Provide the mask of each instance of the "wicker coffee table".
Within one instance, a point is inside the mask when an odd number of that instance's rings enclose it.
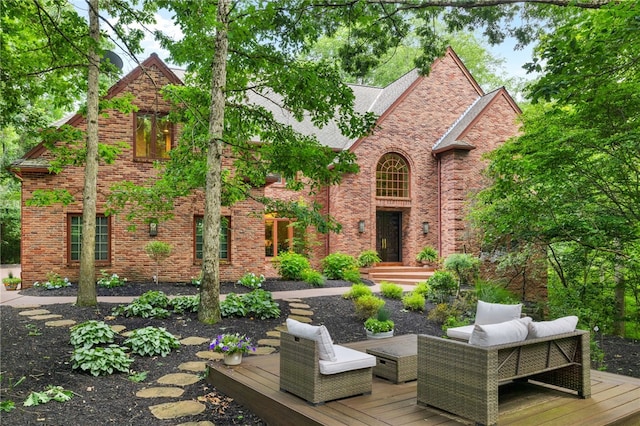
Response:
[[[387,379],[395,383],[401,383],[417,379],[417,336],[413,335],[411,339],[406,344],[381,346],[367,349],[366,352],[376,357],[376,365],[373,369],[373,375]]]

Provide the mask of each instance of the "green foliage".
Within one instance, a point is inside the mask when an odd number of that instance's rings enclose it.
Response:
[[[444,324],[452,320],[455,320],[459,316],[460,312],[454,307],[446,303],[439,303],[432,309],[428,312],[427,317],[430,320],[432,320],[442,324]]]
[[[131,372],[128,377],[129,380],[136,383],[140,383],[147,379],[148,371],[143,371],[141,372]]]
[[[115,338],[115,333],[110,326],[102,321],[93,320],[89,320],[71,327],[70,342],[75,348],[85,347],[83,348],[90,348],[94,346],[113,343]]]
[[[434,262],[438,260],[438,251],[434,248],[431,246],[425,246],[416,256],[416,260],[420,262]]]
[[[233,293],[229,293],[224,300],[220,303],[221,314],[224,318],[234,316],[239,317],[254,316],[259,319],[278,318],[281,313],[278,303],[273,300],[272,293],[261,289],[257,289],[248,293],[240,295]]]
[[[23,404],[26,407],[36,406],[47,403],[51,401],[64,402],[69,401],[73,396],[73,392],[65,389],[60,386],[49,385],[44,392],[31,392]]]
[[[512,304],[520,302],[510,291],[503,286],[484,281],[478,281],[475,286],[477,299],[486,302],[491,303]]]
[[[447,298],[455,293],[458,288],[458,283],[450,272],[441,270],[437,270],[428,280],[427,283],[437,301],[441,302],[445,302]]]
[[[161,291],[152,290],[144,293],[133,301],[135,303],[148,304],[154,307],[165,308],[169,306],[170,300],[166,294]]]
[[[364,324],[365,329],[373,333],[377,333],[388,332],[394,330],[395,323],[391,320],[380,321],[376,318],[371,317],[367,319]]]
[[[151,241],[145,245],[144,249],[146,253],[156,264],[156,274],[154,277],[154,281],[157,283],[159,280],[160,269],[160,265],[171,255],[172,250],[172,246],[168,243],[161,241],[153,240],[155,241]]]
[[[363,295],[353,300],[355,308],[355,313],[357,317],[364,320],[368,318],[372,317],[384,306],[386,302],[382,299],[376,296],[372,295]]]
[[[0,401],[0,412],[10,412],[16,408],[15,406],[15,402],[11,400],[4,400]]]
[[[123,344],[131,349],[132,353],[144,356],[153,356],[160,355],[164,357],[169,354],[172,349],[180,348],[180,343],[177,338],[163,328],[149,327],[133,330],[129,337],[125,340]]]
[[[348,269],[343,271],[343,279],[350,282],[355,284],[360,283],[362,282],[359,270],[356,268],[351,268],[353,269]]]
[[[308,259],[302,255],[292,252],[288,252],[277,255],[273,262],[279,275],[286,280],[301,280],[303,272],[308,269],[311,269],[310,264]]]
[[[171,313],[167,308],[171,306],[170,299],[163,292],[152,290],[144,293],[139,297],[134,299],[130,304],[125,306],[120,305],[112,310],[112,315],[119,316],[123,315],[128,317],[132,316],[146,318],[165,318],[169,317]],[[186,306],[196,303],[192,301],[186,302],[180,302]]]
[[[363,296],[367,296],[374,295],[370,287],[364,284],[357,283],[352,285],[349,291],[343,295],[343,298],[348,299],[357,299]]]
[[[321,273],[312,269],[305,269],[302,273],[302,280],[307,283],[315,287],[320,287],[324,286],[324,278]]]
[[[354,257],[349,255],[338,252],[335,252],[325,257],[321,262],[323,269],[323,273],[328,279],[333,280],[345,279],[344,275],[346,271],[357,269],[358,265]]]
[[[101,270],[101,278],[99,278],[97,282],[98,286],[106,288],[111,288],[124,286],[128,280],[125,278],[121,278],[115,273],[109,275],[106,270]]]
[[[42,332],[40,328],[33,324],[26,324],[25,327],[29,330],[28,335],[31,336],[38,336],[42,335]]]
[[[72,368],[87,372],[94,376],[110,374],[116,371],[127,372],[133,360],[122,348],[116,345],[110,345],[107,347],[79,347],[74,350],[71,358],[72,364]]]
[[[34,282],[33,286],[37,288],[43,288],[49,290],[57,289],[71,286],[71,282],[67,278],[63,278],[58,274],[54,272],[48,272],[47,275],[47,281],[43,283],[38,282]]]
[[[431,293],[432,295],[432,290],[428,283],[428,281],[422,281],[424,282],[419,282],[415,287],[413,291],[424,296],[426,299]]]
[[[460,286],[469,284],[473,282],[475,276],[478,272],[480,264],[480,259],[469,254],[465,253],[453,253],[445,258],[443,265],[446,270],[454,272],[458,278],[458,282]]]
[[[423,311],[425,307],[425,297],[418,293],[412,292],[402,297],[402,303],[405,308],[410,310],[419,311]]]
[[[199,307],[200,299],[199,294],[194,296],[178,296],[170,300],[170,306],[175,314],[180,314],[188,312],[197,312]]]
[[[384,281],[380,283],[381,294],[385,297],[392,299],[400,300],[402,298],[403,292],[402,287],[394,283]]]
[[[365,250],[359,254],[357,260],[358,266],[364,268],[372,266],[375,263],[381,262],[381,259],[378,254],[376,250]]]
[[[261,287],[265,280],[264,275],[257,276],[256,274],[249,272],[245,274],[238,280],[238,284],[244,286],[253,290]]]

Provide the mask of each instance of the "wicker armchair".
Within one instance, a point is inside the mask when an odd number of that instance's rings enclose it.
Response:
[[[498,386],[509,381],[530,379],[575,391],[579,397],[586,398],[590,397],[590,356],[589,335],[587,331],[578,330],[573,332],[501,345],[482,347],[454,340],[424,335],[418,336],[418,366],[417,401],[419,405],[430,406],[447,411],[482,424],[498,424]]]
[[[361,358],[372,359],[367,368],[362,368],[331,374],[321,374],[320,369],[320,360],[316,341],[292,335],[286,332],[281,332],[280,361],[280,390],[289,392],[302,398],[308,402],[315,405],[337,399],[363,394],[370,394],[372,390],[372,368],[375,364],[375,357],[340,346],[334,344],[337,354],[355,352]]]

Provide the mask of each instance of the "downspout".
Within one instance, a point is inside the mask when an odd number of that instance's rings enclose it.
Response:
[[[441,178],[441,161],[437,154],[432,154],[436,161],[437,177],[437,241],[437,248],[438,252],[442,257],[442,220],[441,199],[442,195]]]
[[[327,185],[327,192],[326,190],[327,196],[326,194],[327,199],[326,203],[327,207],[327,217],[330,217],[331,212],[330,208],[331,204],[331,199],[330,195],[331,185]],[[325,241],[325,256],[329,255],[331,232],[328,232]]]

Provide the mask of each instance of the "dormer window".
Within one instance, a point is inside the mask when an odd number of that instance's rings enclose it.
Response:
[[[161,115],[153,113],[137,113],[135,121],[136,125],[135,133],[134,156],[137,159],[148,159],[152,160],[165,159],[169,159],[169,152],[173,145],[173,125],[168,119],[168,115]]]

